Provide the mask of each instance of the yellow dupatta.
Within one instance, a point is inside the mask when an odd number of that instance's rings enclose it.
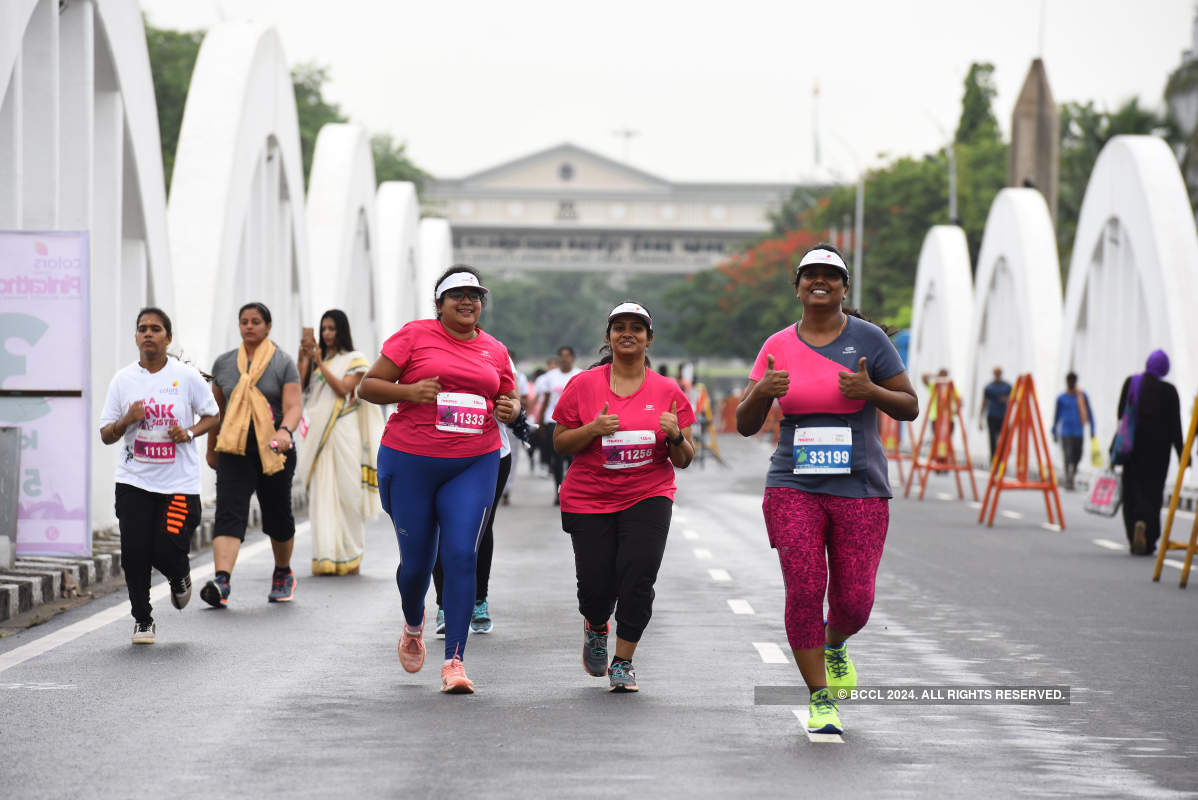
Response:
[[[240,377],[227,403],[216,447],[217,452],[245,455],[249,426],[253,422],[263,474],[270,475],[280,472],[284,467],[286,456],[271,449],[269,445],[275,430],[272,411],[268,401],[257,386],[276,349],[272,341],[266,338],[259,346],[255,354],[253,366],[248,368],[248,357],[244,341],[238,349],[237,362]]]

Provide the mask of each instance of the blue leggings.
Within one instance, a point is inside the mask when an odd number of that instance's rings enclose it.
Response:
[[[390,515],[397,534],[401,561],[396,576],[405,620],[411,628],[422,626],[425,614],[425,599],[439,549],[444,570],[445,658],[463,657],[475,596],[475,575],[477,547],[495,491],[500,451],[469,458],[442,458],[417,456],[380,445],[378,462],[380,496],[384,510]]]

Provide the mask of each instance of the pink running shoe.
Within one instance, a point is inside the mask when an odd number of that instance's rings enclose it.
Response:
[[[442,682],[441,692],[453,694],[465,694],[474,692],[474,685],[467,677],[461,660],[455,656],[449,663],[443,666],[441,674]]]
[[[417,633],[409,633],[406,623],[403,628],[403,633],[398,645],[398,656],[402,666],[407,672],[412,673],[418,672],[422,668],[425,658],[426,649],[422,638],[423,630],[423,622],[420,629]]]

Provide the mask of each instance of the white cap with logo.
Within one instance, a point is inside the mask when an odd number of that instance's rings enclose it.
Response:
[[[817,247],[807,252],[796,269],[796,276],[805,266],[820,264],[834,266],[842,272],[845,282],[849,281],[849,271],[842,258],[835,252]]]
[[[440,300],[445,292],[451,289],[457,288],[468,287],[477,289],[485,294],[490,291],[482,286],[476,276],[468,272],[463,271],[453,273],[445,278],[436,288],[435,293],[435,299]]]
[[[651,332],[652,328],[652,320],[647,310],[639,304],[634,302],[623,302],[611,310],[608,319],[609,323],[616,317],[622,315],[633,315],[641,318],[646,322]]]

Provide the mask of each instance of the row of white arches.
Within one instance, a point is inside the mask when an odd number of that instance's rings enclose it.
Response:
[[[112,374],[131,359],[134,315],[143,305],[159,305],[174,317],[174,348],[201,367],[238,343],[236,310],[247,301],[261,301],[273,310],[273,338],[290,351],[297,348],[302,325],[316,326],[323,309],[341,307],[353,322],[356,347],[376,353],[381,339],[415,317],[432,316],[431,281],[451,261],[453,240],[446,220],[422,219],[414,185],[395,181],[377,185],[369,140],[361,126],[331,123],[318,132],[307,195],[304,191],[299,126],[290,72],[276,32],[250,23],[221,23],[205,35],[193,72],[176,151],[170,196],[166,198],[156,103],[142,17],[136,0],[8,0],[0,4],[0,230],[89,230],[91,239],[91,402],[94,420]],[[92,510],[96,525],[111,523],[112,457],[106,449],[92,450]]]
[[[1009,382],[1017,374],[1033,374],[1046,426],[1051,425],[1055,396],[1063,390],[1065,374],[1076,372],[1093,405],[1099,440],[1109,442],[1117,422],[1116,407],[1124,378],[1143,369],[1148,354],[1160,347],[1170,355],[1172,368],[1168,378],[1179,389],[1184,415],[1198,387],[1193,355],[1198,349],[1198,276],[1198,230],[1176,159],[1164,140],[1149,136],[1121,136],[1111,139],[1098,158],[1085,192],[1063,295],[1052,221],[1042,195],[1034,189],[1008,188],[998,193],[988,215],[974,280],[963,230],[954,226],[935,226],[926,236],[918,263],[908,368],[916,376],[947,367],[961,393],[966,414],[975,422],[993,367],[1000,366]]]

